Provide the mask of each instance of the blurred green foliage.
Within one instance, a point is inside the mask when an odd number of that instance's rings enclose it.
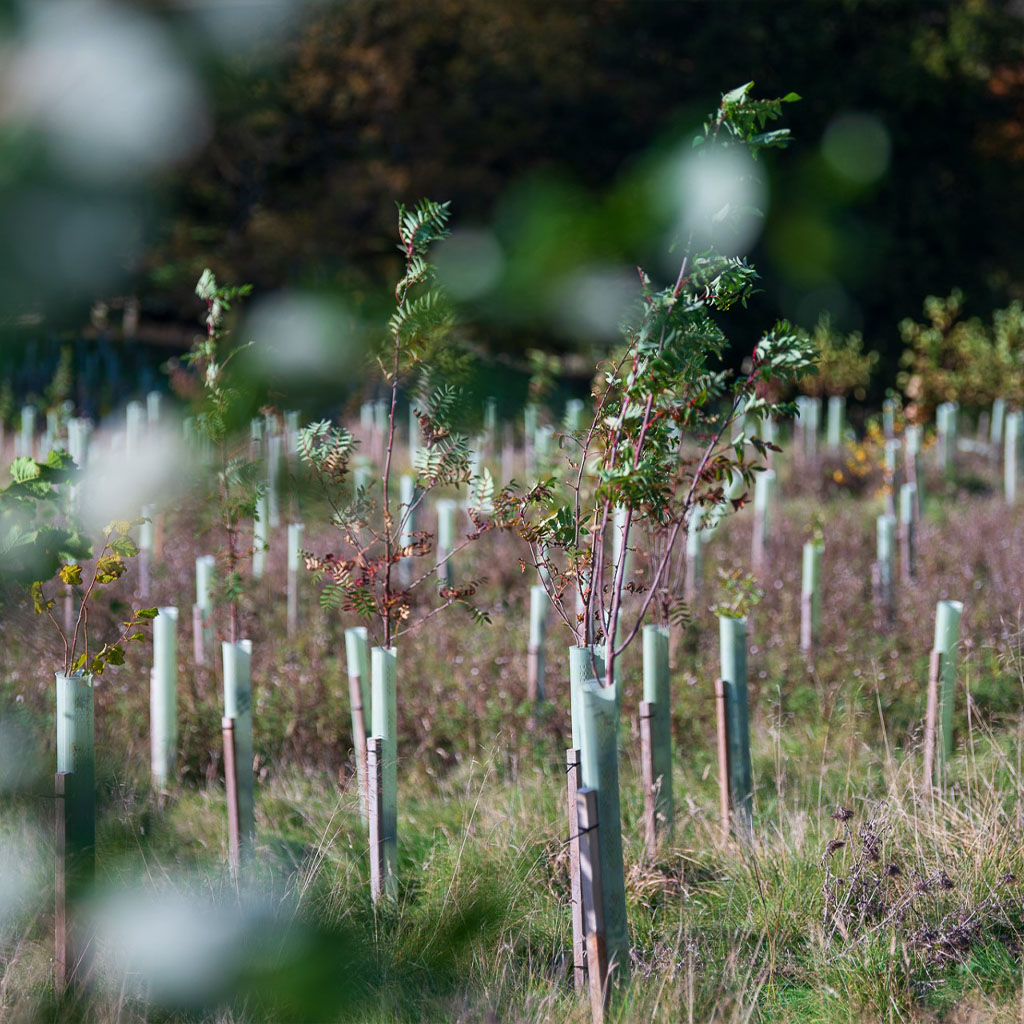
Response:
[[[242,19],[261,25],[228,46],[213,37],[213,8],[138,0],[131,6],[165,30],[166,42],[204,91],[210,130],[207,142],[183,161],[128,181],[98,181],[59,164],[42,136],[14,117],[0,121],[0,229],[9,243],[0,257],[0,327],[42,309],[80,324],[92,299],[132,288],[143,293],[145,316],[190,319],[190,285],[208,263],[222,279],[253,281],[258,291],[290,287],[343,297],[365,317],[386,307],[383,282],[393,278],[398,258],[389,237],[394,203],[425,194],[450,195],[455,224],[485,226],[487,260],[468,260],[480,278],[466,303],[490,352],[608,341],[592,323],[565,323],[556,316],[567,290],[590,284],[611,296],[636,265],[669,274],[662,257],[677,230],[686,183],[680,179],[681,150],[721,82],[755,80],[762,95],[794,90],[812,98],[793,113],[793,157],[769,182],[764,233],[746,239],[743,250],[762,271],[762,293],[748,315],[749,328],[782,315],[809,329],[828,310],[841,332],[859,330],[881,357],[877,382],[892,380],[900,353],[895,324],[916,312],[923,297],[959,286],[981,316],[1021,296],[1023,207],[1017,202],[1019,167],[1024,155],[1024,76],[1019,72],[1024,23],[1011,0],[850,0],[826,5],[800,0],[754,5],[723,0],[565,5],[523,0],[497,5],[464,0],[371,0],[285,5],[264,26],[262,5]],[[9,11],[14,41],[30,16],[26,7]]]

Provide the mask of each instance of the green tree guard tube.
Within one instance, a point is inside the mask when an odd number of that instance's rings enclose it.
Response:
[[[619,706],[614,687],[603,687],[591,680],[581,687],[580,757],[582,786],[597,790],[598,801],[599,844],[606,939],[610,975],[619,980],[627,975],[629,968],[629,950],[622,846],[618,770],[618,740]]]
[[[824,548],[819,542],[813,540],[805,542],[803,549],[801,606],[801,649],[805,654],[811,653],[818,639],[820,622],[820,577],[821,561]]]
[[[367,816],[366,741],[371,725],[371,688],[370,651],[366,627],[353,627],[345,629],[346,658],[349,687],[353,742],[362,815],[365,821]]]
[[[91,674],[78,672],[71,675],[56,673],[57,707],[57,771],[73,773],[72,790],[74,805],[71,817],[75,825],[74,848],[81,851],[93,850],[95,843],[95,775],[93,678]]]
[[[437,519],[436,561],[438,565],[438,577],[447,584],[451,585],[453,578],[453,569],[450,555],[455,545],[456,521],[458,504],[454,499],[438,498],[435,504]]]
[[[1021,429],[1021,424],[1024,419],[1024,414],[1014,411],[1005,415],[1004,474],[1004,493],[1006,503],[1012,507],[1016,502]]]
[[[667,627],[656,625],[645,625],[642,630],[643,644],[643,699],[653,705],[651,726],[653,777],[657,789],[656,814],[667,830],[671,831],[674,819],[672,784],[671,705],[669,661],[669,631]]]
[[[252,568],[253,578],[257,580],[262,579],[265,573],[267,547],[269,541],[268,520],[269,514],[267,497],[265,492],[257,496],[253,526],[253,545]]]
[[[580,749],[581,743],[579,725],[581,710],[580,695],[583,684],[588,681],[596,681],[600,686],[604,683],[605,671],[604,648],[597,644],[589,647],[573,646],[569,648],[570,700],[570,711],[572,735],[572,748]]]
[[[996,397],[993,402],[991,411],[989,443],[996,452],[1003,442],[1003,432],[1006,410],[1006,401],[1000,397]]]
[[[153,622],[153,664],[151,678],[151,769],[154,788],[163,789],[176,776],[177,754],[177,631],[179,614],[177,606],[159,607],[157,618]]]
[[[197,556],[196,563],[196,603],[200,610],[203,622],[203,647],[208,650],[213,640],[213,630],[211,619],[213,612],[213,595],[216,561],[214,555]]]
[[[396,649],[375,648],[371,652],[372,706],[372,735],[382,741],[382,768],[381,772],[382,800],[380,831],[383,846],[384,874],[384,892],[394,899],[398,892],[397,869],[397,716],[396,693]]]
[[[888,514],[882,514],[876,518],[876,560],[879,601],[883,610],[891,611],[893,606],[894,586],[894,557],[896,526],[895,518]]]
[[[749,738],[747,680],[746,618],[719,616],[720,650],[720,668],[726,696],[727,745],[729,772],[729,791],[735,831],[742,838],[752,838],[752,773]]]
[[[956,601],[939,601],[937,605],[933,651],[941,656],[938,701],[936,748],[936,781],[940,781],[944,774],[946,765],[953,753],[953,715],[955,699],[956,667],[956,651],[963,608],[963,603]]]
[[[846,404],[844,397],[834,395],[829,397],[827,411],[827,446],[832,453],[837,452],[841,446]]]
[[[545,645],[549,601],[545,587],[538,584],[530,586],[530,610],[528,660],[528,698],[534,701],[541,701],[545,699]]]
[[[251,667],[252,642],[248,639],[236,643],[222,642],[222,651],[224,682],[224,717],[232,719],[234,726],[235,760],[237,774],[240,859],[244,862],[251,853],[255,836]]]

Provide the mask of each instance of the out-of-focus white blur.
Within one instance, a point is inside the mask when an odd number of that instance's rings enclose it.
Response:
[[[201,1003],[218,996],[236,975],[252,925],[250,917],[237,903],[215,902],[185,888],[160,892],[126,887],[100,897],[95,907],[94,924],[104,972],[116,984],[130,985],[156,1003]]]
[[[635,270],[615,265],[583,267],[568,276],[556,291],[553,308],[554,319],[557,325],[570,334],[581,339],[613,340],[617,338],[639,295],[640,282]]]
[[[758,175],[758,167],[746,151],[739,149],[699,149],[681,149],[664,165],[662,172],[654,177],[655,201],[663,206],[667,203],[674,218],[673,235],[684,243],[691,237],[697,250],[713,244],[726,255],[744,255],[754,246],[763,229],[763,216],[768,200],[768,188]]]
[[[864,185],[872,183],[882,177],[888,167],[891,147],[889,132],[883,123],[875,116],[863,113],[847,113],[834,118],[829,124],[822,138],[821,148],[822,156],[834,172],[854,183]]]
[[[261,299],[251,307],[239,336],[252,340],[257,368],[264,374],[291,380],[344,378],[359,361],[365,349],[365,340],[362,326],[356,317],[340,303],[318,295],[298,292],[278,292]]]
[[[0,862],[3,866],[0,876],[0,936],[6,936],[17,924],[17,918],[26,913],[32,913],[41,894],[53,884],[52,840],[48,840],[37,828],[10,816],[0,836]]]
[[[8,717],[0,719],[0,793],[24,790],[40,773],[42,767],[40,753],[35,738],[25,724],[14,718]]]
[[[136,177],[188,156],[205,140],[211,127],[202,90],[186,62],[178,55],[158,21],[132,8],[103,3],[36,0],[26,7],[23,31],[13,42],[0,75],[0,120],[21,124],[43,133],[55,158],[70,176],[105,181]]]
[[[87,531],[96,532],[113,520],[132,520],[139,516],[142,506],[148,504],[162,507],[180,495],[190,478],[190,461],[182,439],[180,426],[169,419],[145,430],[127,446],[123,434],[98,431],[90,447],[90,455],[78,487],[81,516]]]
[[[198,29],[207,40],[227,52],[237,54],[238,50],[271,39],[280,39],[300,18],[307,6],[307,0],[216,0],[216,2],[200,2],[192,4],[183,4]],[[273,56],[273,50],[266,55]]]
[[[505,266],[505,258],[500,244],[492,232],[482,229],[464,229],[455,231],[435,248],[432,259],[437,268],[438,281],[452,297],[458,300],[468,300],[477,298],[489,292],[498,284]]]

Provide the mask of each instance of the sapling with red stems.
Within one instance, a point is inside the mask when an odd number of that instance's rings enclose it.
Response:
[[[299,452],[322,485],[342,542],[342,554],[306,555],[306,564],[322,585],[321,604],[325,610],[353,611],[365,621],[378,645],[389,650],[395,641],[452,604],[463,604],[481,622],[488,617],[470,602],[480,581],[453,584],[437,571],[496,522],[486,510],[496,496],[494,483],[487,470],[472,478],[469,439],[456,431],[455,422],[463,401],[453,381],[463,373],[466,360],[451,338],[452,310],[441,290],[429,286],[434,270],[426,258],[431,245],[447,236],[448,204],[424,200],[413,207],[398,206],[398,230],[405,271],[395,287],[395,307],[384,342],[372,355],[386,389],[388,413],[379,485],[349,487],[357,441],[348,430],[323,420],[300,430]],[[417,510],[433,488],[468,485],[474,529],[431,560],[434,538],[426,531],[409,529]],[[401,393],[410,393],[422,440],[414,453],[415,486],[410,500],[397,506],[392,492],[398,400]],[[424,582],[436,586],[437,600],[421,615],[413,616],[413,594]],[[398,569],[406,560],[422,558],[422,570],[408,572],[409,583],[401,585]]]
[[[777,416],[793,411],[789,403],[771,400],[767,381],[792,382],[814,371],[814,348],[806,334],[781,320],[751,348],[748,372],[733,378],[721,366],[729,342],[713,315],[748,302],[758,275],[745,259],[720,254],[713,247],[697,252],[691,233],[673,283],[660,288],[640,269],[641,304],[635,321],[625,328],[624,344],[599,366],[592,423],[568,436],[570,479],[546,479],[521,495],[506,521],[528,542],[536,568],[559,617],[568,626],[578,647],[603,647],[592,666],[606,687],[614,684],[616,660],[636,636],[655,601],[666,619],[681,611],[672,569],[696,508],[703,507],[708,520],[741,506],[770,443],[746,434],[741,423],[746,416]],[[789,140],[788,129],[766,130],[767,123],[779,117],[784,103],[799,99],[794,93],[780,99],[754,99],[749,83],[726,94],[695,140],[704,160],[721,148],[742,148],[754,156],[762,149],[783,147]],[[625,579],[626,558],[613,559],[607,535],[618,510],[616,548],[626,552],[640,529],[648,535],[654,554],[643,585]],[[622,624],[626,593],[639,593],[639,609],[633,622]],[[746,213],[725,208],[717,218]],[[577,589],[582,593],[582,610],[577,612]]]
[[[196,293],[206,306],[206,335],[197,339],[186,358],[186,363],[197,372],[201,386],[200,407],[195,418],[195,428],[218,452],[217,481],[218,512],[225,539],[221,560],[224,571],[219,584],[229,608],[229,641],[234,644],[240,639],[238,605],[243,583],[242,567],[252,553],[252,540],[246,541],[242,523],[256,518],[262,489],[259,464],[250,457],[248,442],[235,444],[232,433],[232,423],[239,396],[228,380],[227,370],[232,361],[248,344],[227,349],[225,343],[230,334],[223,321],[233,302],[251,293],[251,286],[221,286],[210,269],[205,269],[196,286]]]

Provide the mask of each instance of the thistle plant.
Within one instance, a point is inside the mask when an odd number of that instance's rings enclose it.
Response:
[[[306,555],[306,564],[321,585],[321,607],[354,612],[370,625],[379,644],[390,649],[395,640],[454,603],[467,606],[478,621],[488,617],[471,602],[480,581],[474,579],[459,586],[437,583],[436,603],[418,618],[413,615],[413,594],[428,581],[437,581],[434,560],[421,572],[410,571],[407,585],[400,582],[399,566],[407,560],[422,558],[434,551],[434,538],[427,531],[408,530],[408,524],[433,488],[471,485],[471,512],[476,528],[444,556],[442,564],[495,524],[486,510],[495,497],[495,486],[488,472],[472,480],[468,438],[457,431],[455,423],[462,409],[462,395],[455,383],[466,369],[466,359],[451,342],[452,311],[442,291],[430,285],[435,271],[427,259],[430,247],[447,235],[448,205],[425,200],[410,208],[398,206],[398,234],[405,269],[395,288],[395,310],[388,323],[387,336],[372,356],[390,400],[380,486],[349,488],[350,465],[358,442],[348,430],[325,421],[308,425],[300,431],[299,453],[322,485],[343,545],[343,554]],[[401,393],[409,394],[423,440],[414,456],[415,489],[411,503],[397,506],[390,487],[395,470],[396,412]]]
[[[223,319],[234,301],[251,293],[251,286],[221,286],[210,269],[205,269],[196,286],[196,293],[206,306],[206,335],[197,340],[185,358],[186,364],[196,372],[201,383],[198,412],[195,421],[197,431],[211,443],[217,454],[216,477],[219,519],[225,538],[221,561],[220,587],[229,609],[229,639],[233,644],[239,640],[238,605],[243,586],[242,563],[252,550],[252,541],[242,525],[255,518],[262,487],[259,465],[249,457],[249,444],[234,445],[232,432],[233,410],[238,406],[239,392],[229,384],[227,368],[247,344],[229,348],[226,344],[229,333]]]
[[[520,497],[508,521],[529,545],[532,559],[556,611],[581,646],[600,644],[604,646],[604,683],[613,684],[615,661],[637,634],[650,607],[657,599],[666,618],[677,613],[672,566],[696,507],[704,506],[715,514],[740,506],[769,446],[755,434],[748,436],[739,421],[745,417],[781,415],[792,407],[766,398],[765,381],[790,383],[813,371],[814,348],[805,334],[781,320],[752,347],[749,372],[733,378],[722,365],[729,342],[714,316],[750,299],[758,274],[745,259],[721,254],[712,247],[697,252],[692,234],[685,244],[674,282],[658,286],[646,272],[639,271],[641,296],[637,314],[625,328],[622,346],[601,363],[593,394],[595,413],[589,427],[567,437],[569,478],[543,480]],[[762,149],[784,147],[790,138],[786,129],[765,130],[796,94],[779,99],[754,99],[750,83],[726,94],[693,143],[706,154],[723,147],[742,147],[755,157]],[[647,578],[641,585],[625,578],[626,557],[614,562],[608,535],[617,511],[618,547],[624,552],[644,534],[654,552]],[[628,592],[639,595],[639,607],[631,623],[620,629]],[[715,216],[725,220],[745,213],[727,207]]]

